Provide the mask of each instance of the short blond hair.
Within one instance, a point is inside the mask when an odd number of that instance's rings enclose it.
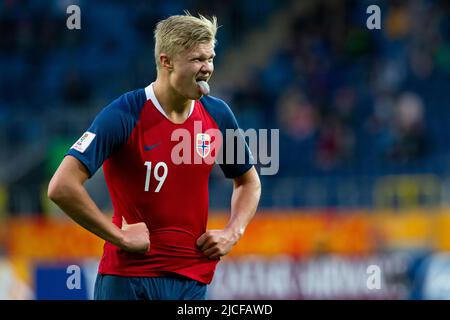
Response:
[[[155,58],[157,69],[160,67],[159,59],[159,55],[163,53],[167,54],[170,58],[184,50],[194,48],[197,44],[211,43],[216,44],[217,18],[214,16],[209,19],[200,14],[199,17],[195,17],[186,11],[184,15],[175,15],[159,22],[158,23],[154,31],[155,47]]]

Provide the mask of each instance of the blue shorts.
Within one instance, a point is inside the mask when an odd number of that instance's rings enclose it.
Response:
[[[205,300],[207,285],[192,279],[176,275],[172,276],[152,277],[129,277],[110,275],[104,275],[98,274],[96,279],[94,291],[94,300]]]

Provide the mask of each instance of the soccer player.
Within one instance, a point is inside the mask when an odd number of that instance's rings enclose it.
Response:
[[[155,29],[155,57],[157,68],[157,79],[145,88],[138,89],[124,94],[103,109],[80,139],[70,148],[49,184],[48,195],[66,214],[79,224],[105,241],[103,254],[99,266],[94,295],[94,299],[206,299],[206,287],[212,280],[216,265],[232,248],[241,237],[256,211],[260,196],[260,181],[251,160],[251,155],[241,135],[235,135],[234,139],[226,140],[225,130],[238,128],[237,121],[226,103],[209,95],[208,81],[213,74],[217,25],[216,18],[194,17],[187,13],[160,20]],[[208,179],[215,161],[219,163],[224,175],[234,181],[229,220],[223,230],[206,230],[208,214]],[[114,209],[112,222],[100,211],[85,189],[84,183],[102,166]],[[236,161],[241,150],[245,153],[245,161]],[[231,147],[234,157],[226,157]],[[227,143],[238,139],[240,143]],[[213,135],[216,131],[223,135]],[[220,162],[219,154],[224,154]]]

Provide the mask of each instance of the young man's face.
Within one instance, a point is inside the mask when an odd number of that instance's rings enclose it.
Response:
[[[213,59],[215,55],[214,46],[212,42],[207,44],[200,44],[190,50],[185,50],[175,55],[173,59],[173,69],[170,75],[170,82],[172,87],[182,96],[188,99],[195,100],[199,99],[202,95],[200,87],[196,82],[201,80],[208,81],[214,70]]]

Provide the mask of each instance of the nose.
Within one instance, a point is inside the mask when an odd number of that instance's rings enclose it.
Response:
[[[207,74],[209,76],[214,70],[214,66],[213,62],[207,61],[206,60],[201,69],[201,71],[203,74]]]

